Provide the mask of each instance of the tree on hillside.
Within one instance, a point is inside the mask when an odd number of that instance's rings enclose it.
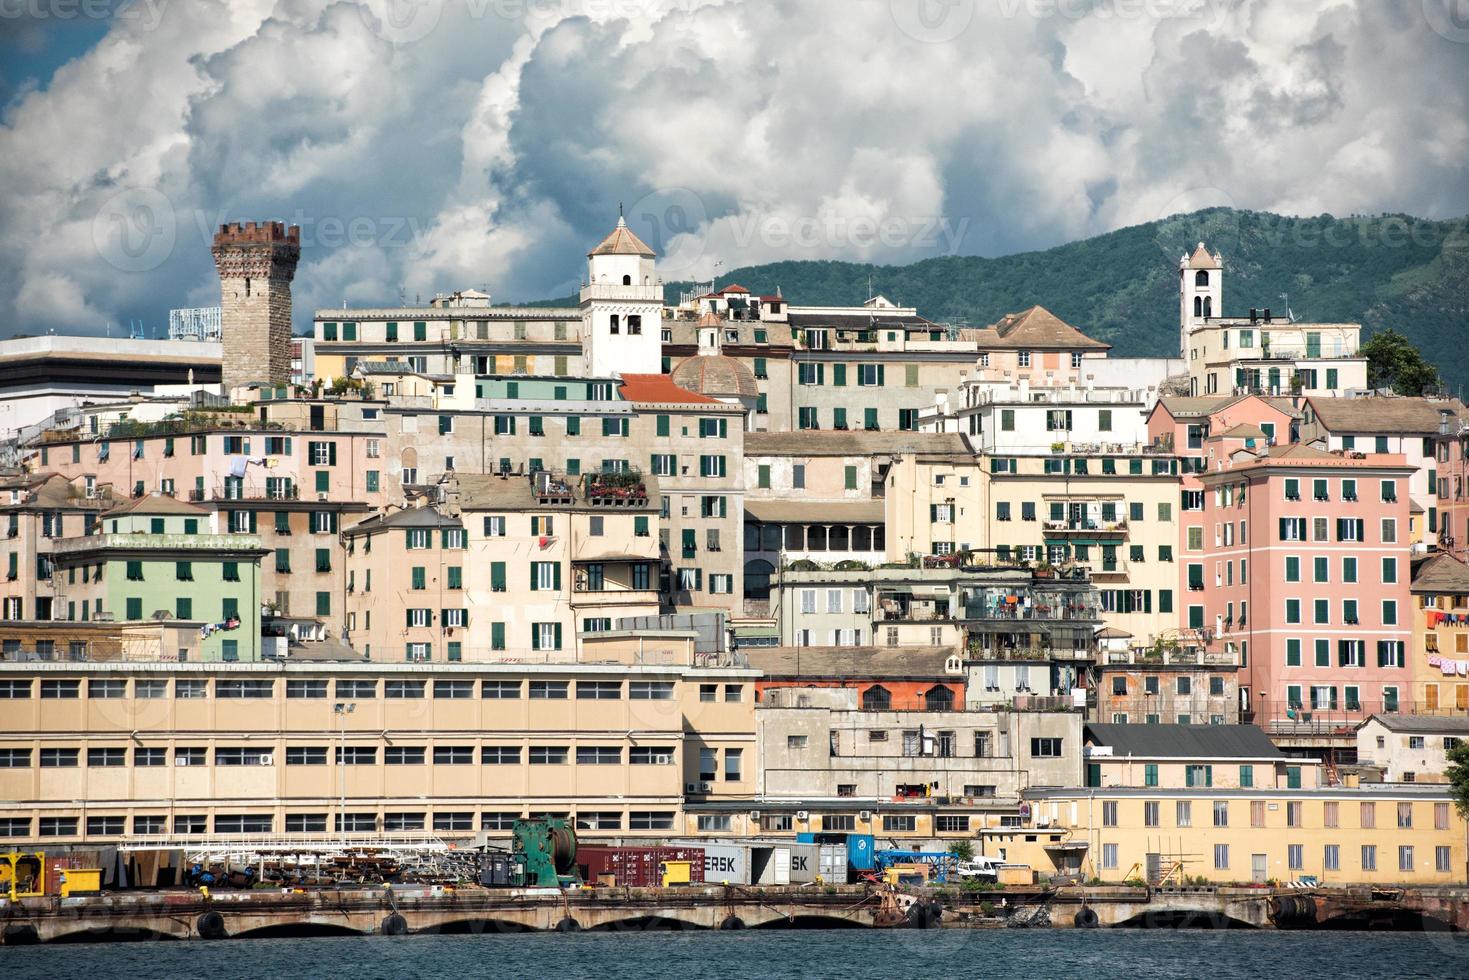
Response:
[[[1447,752],[1447,762],[1446,775],[1450,785],[1450,791],[1460,815],[1469,820],[1469,742],[1461,742]]]
[[[1399,395],[1410,396],[1421,396],[1427,391],[1435,389],[1441,384],[1437,369],[1423,358],[1421,352],[1403,335],[1392,328],[1376,334],[1360,348],[1360,354],[1368,359],[1368,386],[1374,389],[1389,387]]]

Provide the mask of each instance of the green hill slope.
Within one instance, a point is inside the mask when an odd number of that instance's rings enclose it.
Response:
[[[873,290],[934,320],[986,325],[1011,312],[1039,303],[1092,336],[1114,344],[1114,356],[1176,354],[1178,320],[1177,273],[1178,258],[1202,240],[1225,257],[1224,313],[1242,316],[1251,306],[1292,311],[1300,320],[1361,322],[1366,335],[1392,326],[1407,335],[1440,370],[1451,388],[1469,387],[1469,360],[1461,353],[1469,337],[1469,228],[1464,220],[1432,222],[1401,215],[1337,219],[1329,215],[1301,218],[1227,209],[1210,209],[1140,225],[1045,250],[996,258],[954,257],[929,259],[900,267],[832,261],[793,261],[738,268],[721,277],[717,285],[736,282],[760,294],[780,289],[792,303],[857,305],[868,295],[869,275]],[[688,283],[669,283],[665,293],[673,303]]]

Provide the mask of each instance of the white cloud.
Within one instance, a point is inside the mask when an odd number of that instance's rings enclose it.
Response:
[[[1161,19],[1118,15],[1163,3],[959,3],[973,18],[932,26],[885,0],[370,0],[170,2],[155,26],[119,21],[93,50],[11,104],[0,127],[0,314],[13,331],[90,330],[138,316],[161,326],[167,307],[208,301],[215,293],[207,238],[219,219],[298,217],[307,244],[296,282],[298,324],[315,304],[373,303],[474,284],[508,300],[548,295],[575,287],[586,248],[604,233],[620,200],[640,234],[667,253],[669,276],[792,257],[902,262],[951,251],[993,254],[1040,247],[1212,203],[1307,213],[1398,210],[1439,218],[1469,211],[1469,94],[1462,85],[1469,48],[1432,31],[1417,0],[1305,3],[1208,0]],[[153,203],[141,218],[172,219],[170,249],[149,221],[107,225],[120,204]]]

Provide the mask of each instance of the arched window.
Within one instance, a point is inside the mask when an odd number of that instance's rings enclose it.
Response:
[[[1195,281],[1195,285],[1201,287],[1206,287],[1209,285],[1208,272],[1203,270],[1196,272]]]
[[[891,706],[891,695],[889,691],[880,685],[876,685],[863,692],[862,699],[862,706],[864,710],[889,710]]]
[[[768,599],[770,590],[770,576],[775,567],[771,562],[761,559],[757,559],[746,563],[744,570],[744,589],[746,598],[755,599]]]
[[[1203,306],[1203,315],[1207,318],[1212,316],[1212,297],[1204,297]]]
[[[1193,315],[1196,317],[1202,316],[1202,298],[1198,296],[1194,297],[1193,310]]]
[[[609,322],[610,324],[610,333],[617,334],[620,332],[620,318],[618,314],[611,314]]]
[[[631,275],[624,275],[622,284],[625,286],[629,286],[632,284]]]
[[[935,686],[925,693],[925,706],[928,711],[945,711],[952,710],[954,697],[951,689],[945,686]]]

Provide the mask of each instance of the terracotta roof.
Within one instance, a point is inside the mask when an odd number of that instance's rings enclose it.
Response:
[[[992,326],[968,332],[966,339],[973,339],[982,350],[988,348],[1021,349],[1066,349],[1109,350],[1111,345],[1090,338],[1043,307],[1038,305],[1018,313],[1009,314]]]
[[[700,355],[686,359],[674,367],[671,376],[675,384],[704,395],[756,398],[759,394],[758,385],[752,370],[734,358],[722,355]]]
[[[620,216],[616,227],[605,239],[590,252],[588,256],[609,254],[636,255],[651,258],[656,256],[655,252],[638,238],[626,225],[625,219]]]
[[[660,374],[622,374],[620,396],[624,401],[643,403],[676,404],[682,403],[697,404],[720,404],[717,400],[679,386],[672,376]]]
[[[972,458],[972,453],[961,435],[952,433],[929,433],[900,430],[879,431],[849,430],[799,430],[776,432],[749,432],[745,434],[746,456],[858,456],[908,453],[933,454],[959,454]]]
[[[1195,270],[1221,269],[1221,266],[1215,257],[1209,253],[1203,242],[1199,242],[1189,261],[1189,268]]]
[[[1221,434],[1224,437],[1236,438],[1259,439],[1265,438],[1265,433],[1257,426],[1245,423],[1241,423],[1234,426]]]
[[[730,284],[716,291],[716,295],[720,294],[739,293],[747,294],[751,291],[737,284]]]
[[[1469,594],[1469,567],[1448,553],[1438,553],[1415,562],[1413,567],[1411,592],[1418,593]]]
[[[1438,432],[1441,411],[1448,410],[1460,421],[1469,422],[1469,409],[1457,399],[1431,399],[1419,397],[1374,396],[1359,398],[1311,398],[1307,400],[1315,416],[1328,431],[1339,434],[1363,433],[1429,435]]]
[[[375,531],[385,528],[459,528],[463,526],[462,522],[458,519],[445,516],[433,507],[425,505],[400,509],[391,512],[374,514],[343,531],[347,534],[355,534]]]
[[[193,504],[155,491],[147,495],[132,499],[106,512],[104,517],[115,517],[127,514],[154,515],[183,515],[192,516],[207,515],[209,511]]]
[[[827,647],[742,648],[751,666],[764,672],[768,677],[847,678],[855,679],[906,678],[936,679],[948,683],[965,684],[964,674],[950,675],[945,673],[945,661],[958,651],[947,647]]]

